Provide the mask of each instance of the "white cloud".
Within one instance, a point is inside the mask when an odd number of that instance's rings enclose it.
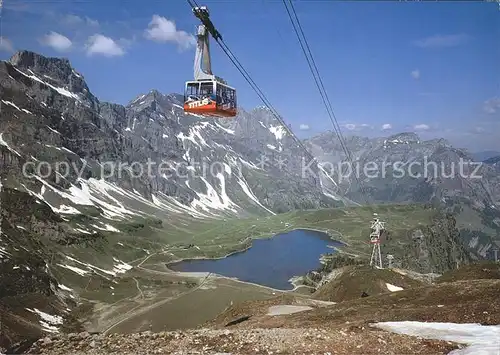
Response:
[[[496,113],[500,111],[500,97],[495,97],[485,101],[483,105],[483,109],[486,113],[491,114],[492,114]]]
[[[413,78],[417,80],[420,78],[420,71],[417,69],[414,70],[410,73]]]
[[[98,27],[99,25],[99,24],[98,20],[92,19],[88,17],[86,17],[86,21],[87,25],[91,26],[92,27]]]
[[[82,18],[76,15],[71,14],[67,14],[62,18],[62,22],[65,24],[70,25],[78,25],[83,23],[84,22]]]
[[[68,14],[64,16],[63,16],[62,20],[63,24],[70,26],[74,26],[83,25],[85,24],[92,27],[97,27],[99,26],[99,22],[86,16],[85,17],[81,17],[77,15],[72,14]]]
[[[158,42],[170,42],[177,43],[180,49],[187,49],[196,45],[196,41],[193,35],[189,34],[185,31],[177,30],[174,22],[167,19],[158,15],[153,15],[152,19],[148,26],[148,29],[145,30],[145,38]]]
[[[382,130],[389,130],[393,128],[391,124],[387,123],[382,125]]]
[[[87,55],[91,56],[97,54],[102,55],[108,57],[116,56],[120,56],[125,54],[125,50],[116,42],[112,39],[103,35],[99,34],[94,35],[89,37],[86,45]]]
[[[358,131],[366,129],[373,129],[373,126],[372,126],[368,124],[358,124],[348,123],[346,124],[342,124],[341,127],[351,131]]]
[[[51,32],[43,37],[40,42],[44,45],[51,47],[55,50],[60,52],[64,52],[69,50],[72,46],[72,41],[65,36],[56,32],[52,31]]]
[[[8,39],[4,37],[0,36],[0,51],[10,52],[14,52],[14,49],[11,41]]]
[[[426,131],[430,129],[430,126],[426,124],[418,124],[413,127],[413,128],[418,131]]]
[[[436,35],[414,41],[414,45],[423,48],[433,48],[448,47],[452,47],[460,45],[466,42],[471,39],[471,36],[465,34],[461,34],[443,35],[438,34]]]
[[[300,124],[299,129],[302,130],[309,130],[310,128],[310,126],[306,124]]]

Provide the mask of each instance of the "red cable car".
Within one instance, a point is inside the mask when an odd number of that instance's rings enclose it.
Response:
[[[221,36],[215,29],[209,17],[208,9],[205,6],[192,8],[194,13],[202,22],[198,27],[197,36],[197,45],[194,64],[194,81],[187,81],[185,85],[184,98],[184,112],[206,116],[219,117],[232,117],[236,116],[237,111],[236,90],[228,85],[224,80],[214,75],[211,69],[211,62],[209,46],[209,33],[217,39]]]

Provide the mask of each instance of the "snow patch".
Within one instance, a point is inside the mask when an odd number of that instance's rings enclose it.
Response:
[[[61,135],[61,133],[47,125],[45,126],[51,131],[59,135]]]
[[[262,170],[259,167],[252,163],[245,160],[240,157],[239,160],[245,165],[253,169],[255,169]]]
[[[116,274],[120,273],[124,273],[129,270],[133,268],[132,266],[116,258],[112,258],[115,262],[116,263],[113,268],[113,272]]]
[[[280,126],[271,126],[269,127],[269,131],[274,134],[276,139],[279,140],[281,140],[284,136],[286,134],[286,130],[282,127],[284,126],[278,125]]]
[[[90,226],[100,230],[114,232],[119,233],[122,232],[118,229],[108,224],[103,224],[103,226],[99,226],[95,224],[94,224]]]
[[[62,284],[58,284],[58,288],[60,288],[62,290],[70,292],[73,291],[72,289]]]
[[[81,276],[85,276],[88,272],[87,270],[83,270],[77,267],[72,266],[65,264],[56,264],[59,266],[63,268],[65,268],[76,273]]]
[[[405,321],[401,322],[384,322],[372,324],[372,326],[391,332],[430,339],[449,341],[468,345],[467,348],[454,350],[448,355],[485,355],[489,354],[493,355],[498,354],[500,347],[500,325],[493,325],[489,326],[477,324],[467,323],[462,324],[452,323],[422,322],[410,321]]]
[[[215,125],[220,129],[226,132],[226,133],[234,135],[235,133],[235,131],[230,129],[228,129],[222,126],[216,122],[215,121]]]
[[[209,146],[202,136],[200,132],[200,130],[205,128],[209,124],[206,122],[204,122],[196,126],[192,127],[191,127],[189,131],[189,135],[185,135],[182,131],[176,137],[182,140],[183,144],[185,140],[189,140],[190,141],[197,146],[201,148],[201,146]],[[199,144],[196,140],[196,137],[200,142]]]
[[[80,228],[75,228],[75,231],[79,232],[83,234],[95,234],[95,232],[91,232]]]
[[[6,258],[11,255],[9,254],[11,253],[7,252],[5,248],[0,246],[0,259],[5,258]]]
[[[74,70],[72,70],[72,72],[76,77],[81,78],[83,77]]]
[[[56,213],[63,214],[67,214],[76,215],[81,214],[81,212],[75,208],[71,206],[64,205],[60,205],[59,208],[56,208],[52,207],[52,208]]]
[[[192,190],[197,194],[198,198],[195,198],[191,203],[191,207],[196,211],[198,208],[210,213],[210,209],[221,210],[230,210],[236,212],[237,205],[228,198],[226,191],[225,178],[222,173],[218,173],[216,176],[220,183],[220,191],[221,189],[220,196],[215,189],[204,177],[199,177],[205,184],[207,192],[206,194]]]
[[[26,310],[30,311],[30,312],[38,314],[38,316],[42,319],[39,321],[44,331],[52,333],[57,333],[59,330],[57,326],[63,324],[63,320],[62,317],[58,316],[54,316],[39,310],[37,308],[29,309],[31,308],[26,308]]]
[[[2,102],[13,107],[19,111],[22,112],[22,111],[17,105],[12,102],[6,100],[2,100]]]
[[[20,157],[21,157],[21,154],[16,151],[7,144],[7,143],[3,138],[3,133],[0,133],[0,145],[5,146],[8,150],[17,155]]]
[[[79,179],[78,181],[82,187],[80,189],[75,186],[70,187],[70,191],[77,204],[96,205],[103,209],[105,217],[113,219],[120,218],[127,218],[127,216],[140,216],[141,213],[125,208],[121,202],[109,193],[112,192],[121,196],[131,198],[131,199],[150,202],[137,196],[103,179],[98,180],[93,178],[87,180]]]
[[[74,262],[84,266],[91,270],[95,272],[97,270],[109,275],[114,276],[116,275],[114,273],[107,270],[102,269],[91,264],[85,263],[73,258],[69,256],[66,256],[66,258]]]
[[[253,193],[248,185],[244,179],[238,179],[238,183],[247,196],[257,204],[264,209],[273,215],[275,215],[275,213],[263,206],[257,198]]]
[[[388,290],[392,292],[396,292],[398,291],[405,290],[402,287],[396,286],[389,283],[386,283],[386,286]]]
[[[12,102],[6,100],[2,100],[2,102],[15,108],[19,111],[22,112],[26,112],[24,113],[31,114],[32,116],[32,112],[30,112],[30,111],[23,108],[19,108],[17,105]]]
[[[60,94],[64,96],[72,98],[78,101],[80,101],[80,100],[79,96],[65,89],[60,87],[56,87],[42,80],[35,76],[33,72],[29,69],[29,70],[32,75],[28,75],[16,68],[13,68],[21,74],[31,79],[39,82],[47,86],[56,91]]]

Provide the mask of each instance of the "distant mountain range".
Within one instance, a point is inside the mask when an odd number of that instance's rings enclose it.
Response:
[[[472,153],[472,155],[475,161],[480,161],[482,162],[495,157],[499,157],[500,156],[500,152],[496,151],[488,150],[490,151],[484,151],[480,152]]]
[[[318,160],[320,167],[329,171],[333,166],[335,179],[322,182],[333,194],[340,195],[359,202],[365,200],[371,203],[431,203],[455,214],[464,239],[464,243],[484,257],[492,255],[491,248],[495,246],[494,240],[500,239],[500,165],[497,158],[492,158],[484,163],[477,163],[473,157],[464,150],[456,148],[444,139],[422,140],[417,134],[409,132],[397,134],[384,138],[350,137],[346,139],[346,144],[355,164],[354,170],[358,169],[357,179],[352,178],[348,179],[339,177],[339,165],[343,164],[345,176],[347,171],[346,157],[340,144],[333,132],[327,132],[307,140],[305,144]]]

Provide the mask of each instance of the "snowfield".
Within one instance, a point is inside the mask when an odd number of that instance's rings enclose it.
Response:
[[[391,332],[429,339],[449,341],[468,345],[467,347],[450,352],[449,355],[500,355],[500,325],[488,326],[471,323],[467,324],[449,323],[442,323],[407,321],[401,322],[384,322],[372,324],[372,326]]]

